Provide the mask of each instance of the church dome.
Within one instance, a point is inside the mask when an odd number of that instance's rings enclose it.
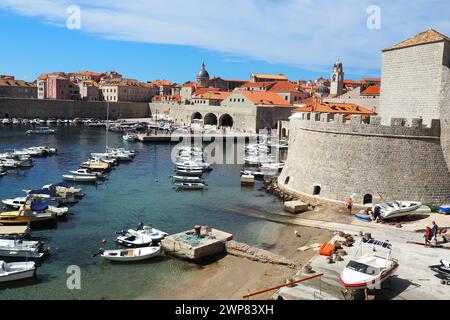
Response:
[[[201,79],[202,78],[208,78],[210,77],[208,72],[207,71],[205,67],[205,66],[204,62],[201,67],[201,69],[198,74],[197,77]]]

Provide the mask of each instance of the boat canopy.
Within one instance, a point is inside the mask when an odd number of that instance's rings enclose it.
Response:
[[[46,210],[52,203],[50,202],[44,201],[46,202],[32,202],[31,205],[31,210],[34,212],[38,212]]]
[[[382,241],[374,239],[367,239],[363,238],[362,241],[363,243],[368,244],[377,245],[387,249],[392,249],[392,245],[388,242],[386,241]]]
[[[51,196],[56,196],[56,192],[55,188],[51,188],[49,189],[35,189],[30,191],[29,194],[43,194]]]
[[[61,183],[53,184],[52,183],[51,188],[54,187],[54,188],[59,187],[67,188],[71,188],[73,186],[70,183],[66,182],[59,182]]]

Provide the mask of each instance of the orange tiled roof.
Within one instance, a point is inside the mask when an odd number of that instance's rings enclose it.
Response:
[[[410,38],[390,47],[382,50],[383,52],[398,49],[419,45],[444,41],[450,41],[450,38],[440,33],[435,30],[431,28]]]
[[[183,83],[183,87],[197,87],[198,84],[195,82],[188,82],[184,84]]]
[[[381,82],[381,78],[364,78],[360,80],[361,83],[372,82]]]
[[[241,88],[263,88],[267,89],[275,84],[274,80],[269,82],[247,82],[242,85]]]
[[[34,84],[23,80],[16,80],[4,79],[0,79],[0,86],[4,86],[19,87],[37,87]]]
[[[151,83],[151,84],[159,86],[170,86],[174,84],[174,83],[170,82],[172,81],[161,79],[163,80],[156,80],[152,82]]]
[[[251,91],[245,90],[235,91],[243,95],[253,103],[256,105],[263,105],[284,106],[292,106],[289,102],[284,100],[281,96],[274,92]]]
[[[257,78],[267,79],[280,80],[286,80],[288,79],[286,75],[282,74],[276,74],[278,75],[270,74],[255,74],[254,76]]]
[[[274,92],[299,92],[298,87],[294,83],[287,81],[278,81],[274,83],[274,84],[269,90],[269,91]]]
[[[217,100],[223,100],[227,98],[228,96],[232,94],[231,92],[215,91],[209,91],[200,95],[200,98],[204,99]]]
[[[374,85],[367,87],[363,92],[362,90],[361,95],[380,95],[381,86]]]
[[[376,113],[364,107],[359,106],[355,104],[349,103],[320,102],[313,98],[309,98],[302,101],[301,103],[306,105],[295,109],[294,112],[307,112],[330,113],[334,113],[348,115],[358,114],[365,115],[375,115]]]
[[[193,94],[193,96],[198,96],[203,94],[207,92],[213,91],[217,92],[222,90],[218,88],[198,88]]]

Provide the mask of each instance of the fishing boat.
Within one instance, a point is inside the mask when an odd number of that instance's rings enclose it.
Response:
[[[207,188],[207,186],[205,183],[199,182],[181,182],[179,183],[174,183],[175,186],[177,190],[202,190]]]
[[[429,267],[432,271],[436,272],[440,277],[443,277],[447,279],[450,279],[450,262],[446,260],[441,260],[440,263],[440,265],[434,265]]]
[[[0,282],[6,282],[24,279],[31,278],[35,276],[36,272],[36,265],[34,261],[26,262],[15,262],[7,263],[4,261],[0,261]]]
[[[97,182],[97,176],[75,175],[77,174],[69,174],[67,175],[62,175],[62,179],[65,181],[78,182],[89,183],[93,183]]]
[[[172,178],[174,182],[195,182],[199,183],[203,182],[203,179],[199,177],[181,176],[173,176]]]
[[[37,213],[33,212],[30,205],[23,205],[18,211],[4,212],[0,213],[0,224],[5,225],[25,225],[30,224],[56,222],[57,214],[48,212],[41,213]]]
[[[136,229],[131,229],[124,231],[117,232],[118,236],[116,240],[119,244],[129,247],[145,247],[149,246],[153,243],[156,243],[160,241],[165,238],[168,234],[164,232],[154,228],[151,226],[146,226],[141,223]]]
[[[385,220],[390,219],[401,217],[411,214],[414,211],[420,208],[422,204],[421,202],[405,201],[395,201],[393,202],[378,204],[372,208],[373,213],[377,207],[380,209],[380,217]]]
[[[377,289],[381,288],[381,284],[392,276],[399,265],[397,260],[391,257],[392,249],[392,245],[388,242],[380,241],[373,239],[368,240],[362,240],[354,258],[349,262],[340,275],[339,280],[346,288],[355,290],[360,289]],[[384,257],[376,253],[383,250],[386,252]],[[367,247],[367,250],[370,246],[370,253],[363,252]]]
[[[140,261],[145,260],[156,257],[161,255],[161,246],[151,246],[149,247],[142,247],[133,249],[117,250],[105,250],[101,253],[101,257],[107,260],[113,261],[124,262]]]
[[[49,127],[38,127],[38,128],[26,131],[26,134],[55,134],[56,132],[56,130],[48,128]]]
[[[137,134],[129,132],[127,133],[122,137],[124,141],[131,142],[135,142],[138,138]]]
[[[14,239],[10,240],[6,239],[0,239],[0,257],[15,258],[20,258],[39,259],[43,258],[46,254],[44,251],[43,244],[41,241],[27,241]]]

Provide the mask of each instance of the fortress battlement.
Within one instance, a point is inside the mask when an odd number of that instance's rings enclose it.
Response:
[[[427,137],[439,139],[441,132],[441,127],[439,119],[432,120],[430,126],[425,125],[422,118],[414,118],[410,119],[404,118],[390,118],[390,125],[382,125],[382,117],[378,116],[370,116],[367,121],[363,121],[361,115],[352,115],[350,120],[346,120],[342,114],[322,113],[312,113],[299,113],[291,117],[291,124],[292,128],[326,132],[338,134],[341,133],[346,134],[403,137]]]

